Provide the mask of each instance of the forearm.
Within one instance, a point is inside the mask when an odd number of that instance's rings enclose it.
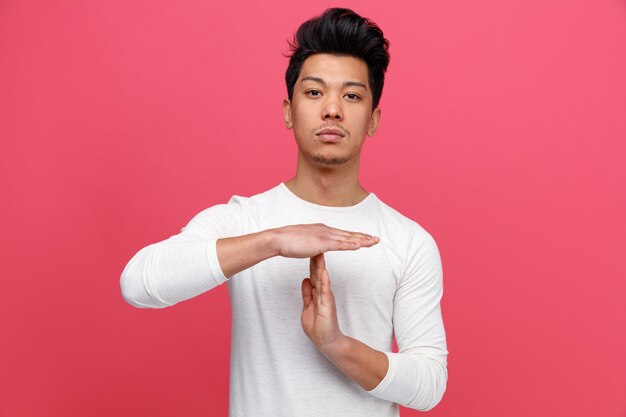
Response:
[[[131,305],[141,308],[163,308],[196,296],[213,288],[224,282],[226,278],[221,272],[215,251],[215,240],[207,239],[190,240],[168,239],[168,240],[147,246],[140,251],[129,261],[122,274],[120,283],[123,297]]]
[[[272,248],[272,233],[268,231],[229,238],[215,240],[211,239],[200,239],[188,240],[170,239],[144,248],[133,257],[126,267],[121,278],[121,286],[124,299],[133,306],[143,308],[162,308],[196,296],[221,284],[230,276],[274,255],[275,251]]]
[[[235,274],[251,267],[262,261],[279,254],[275,244],[275,233],[273,229],[260,232],[241,236],[218,239],[216,246],[217,255],[221,269],[226,277],[230,277]]]
[[[378,387],[368,392],[379,398],[398,403],[406,407],[422,411],[428,411],[437,405],[441,400],[446,389],[447,377],[446,366],[434,358],[433,354],[413,352],[395,353],[387,352],[389,363],[388,373]]]
[[[387,373],[388,367],[388,359],[385,353],[374,349],[363,343],[353,338],[343,335],[335,345],[320,349],[323,354],[341,371],[361,386],[364,390],[369,391],[378,386]]]
[[[339,342],[331,347],[319,349],[339,370],[360,385],[363,389],[380,398],[400,404],[407,407],[423,411],[431,409],[440,401],[445,390],[447,375],[446,368],[438,362],[426,356],[418,356],[406,353],[390,353],[389,357],[383,352],[376,350],[353,338],[342,336]],[[390,358],[394,361],[392,365]]]

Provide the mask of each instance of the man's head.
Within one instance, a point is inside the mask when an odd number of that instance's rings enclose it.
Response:
[[[291,52],[289,64],[285,77],[289,100],[293,99],[294,86],[299,76],[304,61],[310,56],[323,53],[344,56],[352,56],[366,62],[368,69],[368,82],[372,95],[372,110],[378,106],[383,89],[385,72],[389,63],[388,42],[376,24],[348,9],[334,8],[325,11],[322,15],[304,22],[297,31],[291,45]]]

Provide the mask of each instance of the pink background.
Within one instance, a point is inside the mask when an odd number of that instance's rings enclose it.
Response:
[[[227,2],[221,6],[205,1],[34,1],[0,0],[0,254],[2,268],[0,318],[0,416],[227,416],[229,341],[229,305],[225,286],[170,309],[145,311],[126,306],[119,292],[119,276],[126,263],[139,248],[176,233],[201,209],[227,201],[232,194],[252,195],[291,177],[295,168],[295,144],[282,122],[286,40],[302,21],[335,4],[327,2]],[[390,40],[392,58],[382,101],[383,114],[379,133],[365,145],[362,172],[363,186],[429,230],[438,241],[444,265],[445,291],[443,309],[450,351],[448,392],[431,416],[581,416],[626,417],[626,4],[623,0],[409,1],[344,2],[379,23]],[[418,416],[419,412],[403,409],[402,416]]]

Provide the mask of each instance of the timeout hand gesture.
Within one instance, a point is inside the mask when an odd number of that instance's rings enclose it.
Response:
[[[330,227],[323,224],[298,224],[271,229],[240,236],[218,239],[216,245],[218,260],[225,276],[229,277],[266,259],[276,256],[295,258],[309,258],[328,251],[345,250],[354,250],[364,247],[369,247],[379,242],[378,238],[362,233],[343,230]]]

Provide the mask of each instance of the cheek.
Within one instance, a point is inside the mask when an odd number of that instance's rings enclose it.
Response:
[[[292,108],[291,118],[295,128],[297,128],[301,125],[302,117],[302,110],[299,108],[294,108],[293,110]]]
[[[309,109],[305,107],[300,107],[292,111],[292,121],[294,124],[294,128],[300,131],[309,131],[314,128],[316,124],[319,124],[319,120],[314,117],[314,109]]]

